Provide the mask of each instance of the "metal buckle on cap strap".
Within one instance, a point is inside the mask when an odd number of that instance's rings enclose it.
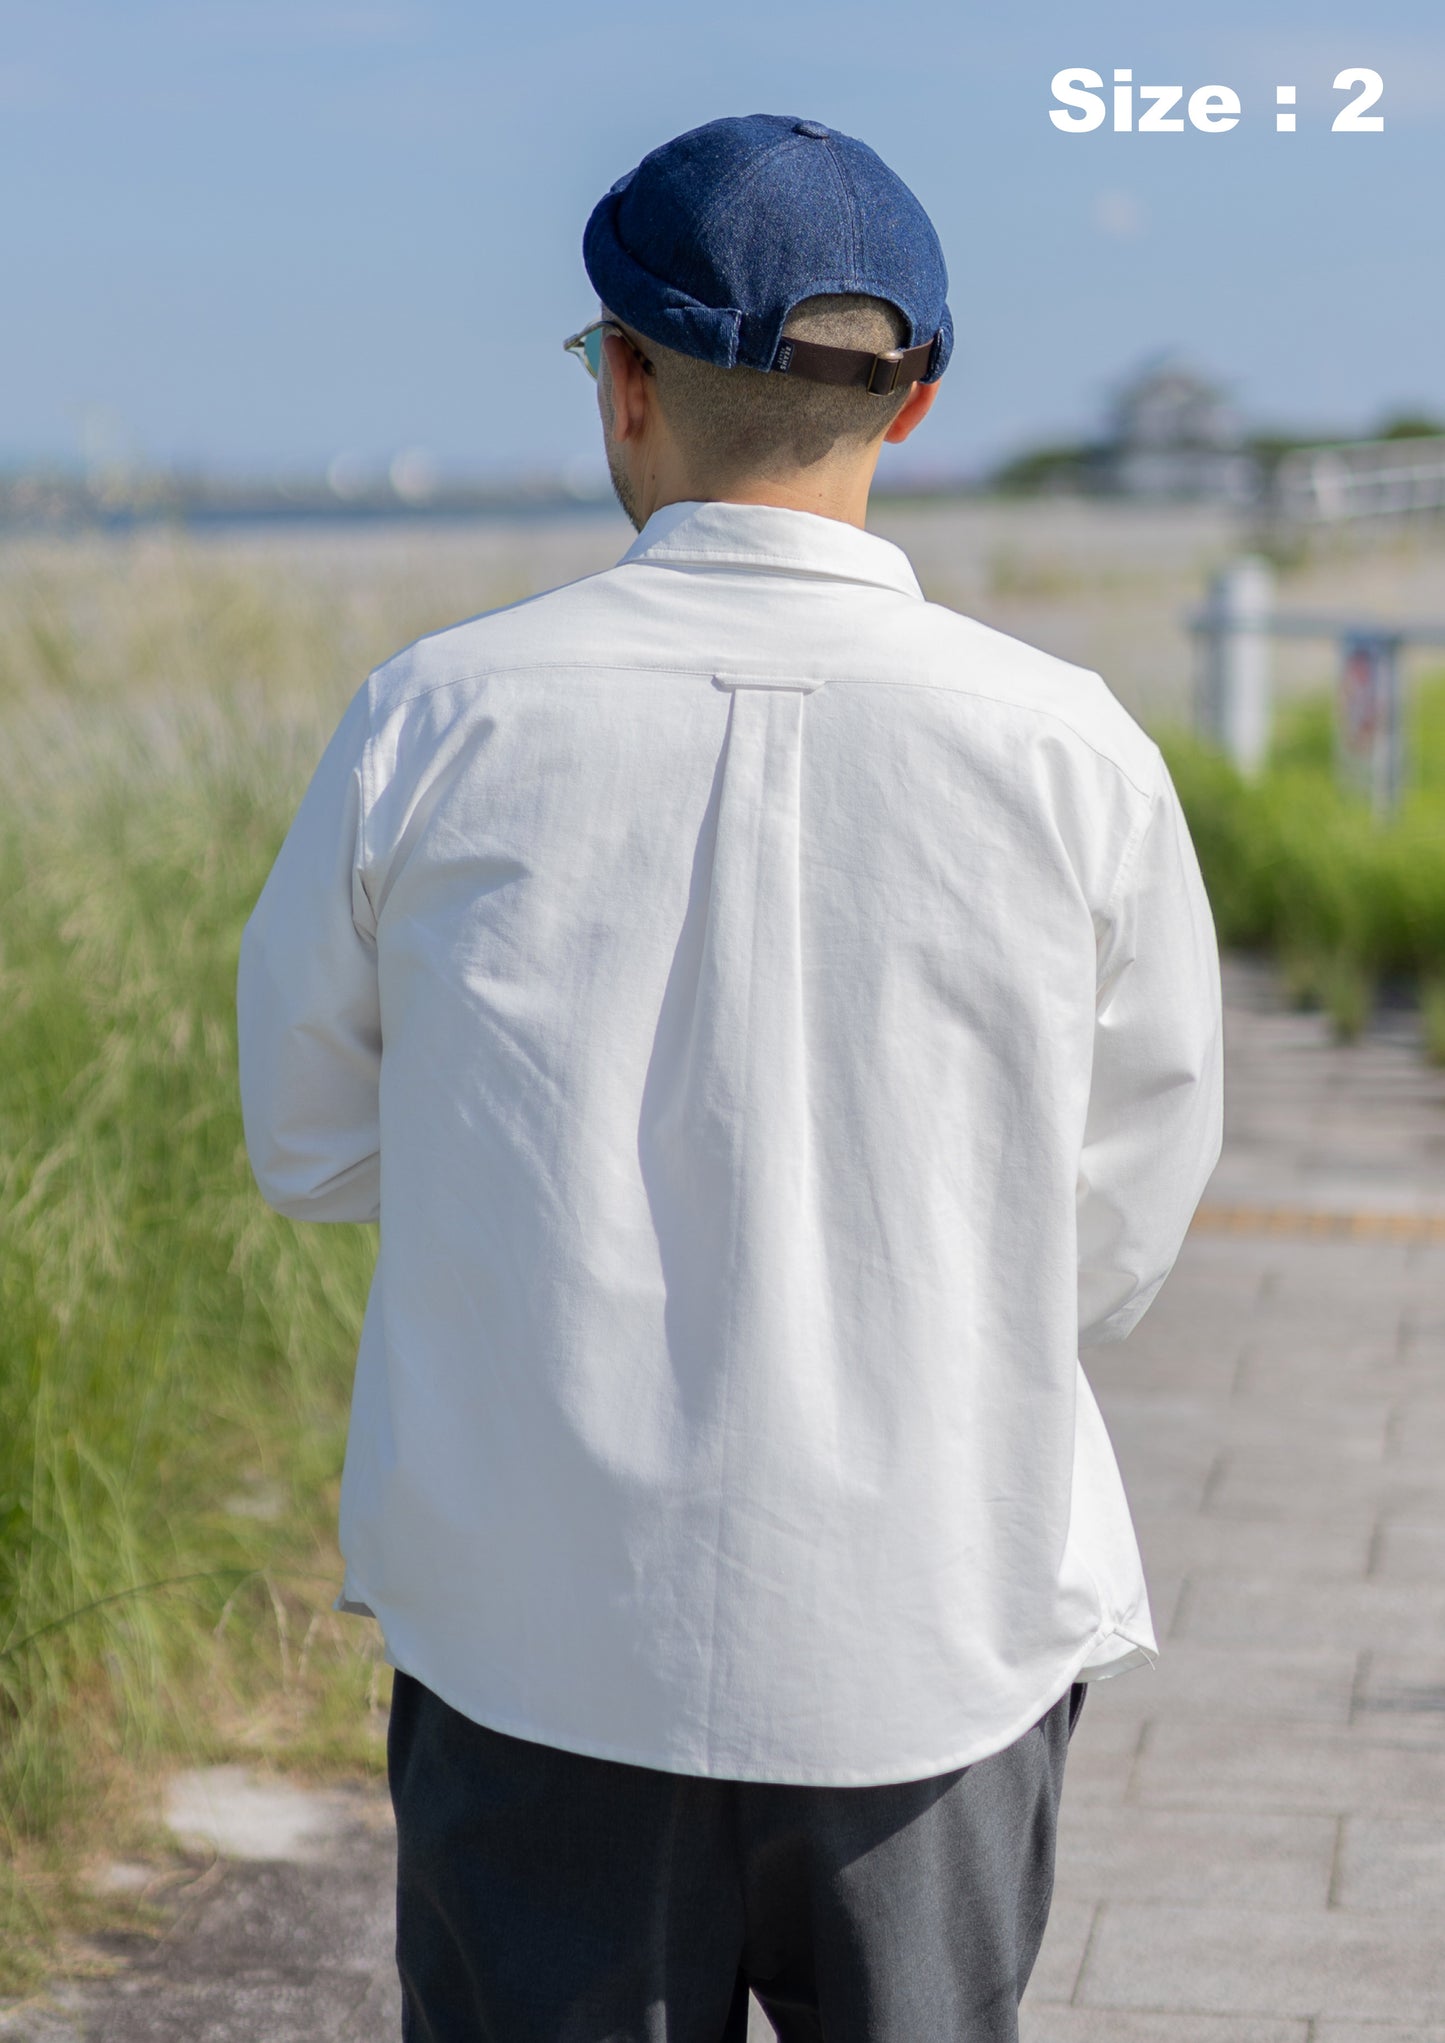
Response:
[[[891,395],[898,385],[905,350],[893,350],[874,357],[864,386],[870,394]]]

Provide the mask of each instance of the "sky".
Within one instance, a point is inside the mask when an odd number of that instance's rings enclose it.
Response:
[[[474,0],[0,0],[0,465],[193,466],[233,474],[382,471],[401,456],[416,469],[503,479],[545,473],[606,484],[592,384],[558,343],[597,312],[579,250],[590,207],[654,145],[724,113],[787,112],[863,137],[911,185],[935,221],[947,259],[957,346],[934,412],[904,448],[886,449],[882,476],[973,475],[1032,444],[1097,435],[1113,391],[1145,359],[1173,352],[1223,384],[1251,426],[1353,434],[1406,407],[1445,415],[1445,13],[1438,0],[1219,0],[1206,10],[1038,0],[1026,9],[935,0],[733,0],[726,9],[652,0],[556,0],[524,8]],[[1238,127],[1213,133],[1062,132],[1049,121],[1054,73],[1074,66],[1184,89],[1228,85],[1242,100]],[[1383,133],[1332,133],[1345,67],[1379,71]],[[1276,86],[1296,86],[1296,132],[1276,133]]]

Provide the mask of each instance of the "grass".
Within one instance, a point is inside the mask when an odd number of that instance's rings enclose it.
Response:
[[[1182,731],[1158,733],[1184,808],[1208,889],[1221,945],[1271,953],[1279,960],[1286,991],[1298,1005],[1324,1007],[1344,1040],[1362,1032],[1378,992],[1388,984],[1420,999],[1427,1054],[1438,1055],[1442,1031],[1440,987],[1445,981],[1445,675],[1433,675],[1412,689],[1408,750],[1412,776],[1398,815],[1378,822],[1362,799],[1337,788],[1333,766],[1332,704],[1327,696],[1301,699],[1282,711],[1267,770],[1248,782],[1218,753]]]
[[[24,1987],[56,1960],[58,1936],[123,1907],[96,1899],[85,1877],[96,1851],[160,1853],[150,1789],[163,1766],[231,1756],[343,1772],[379,1765],[386,1681],[372,1627],[330,1611],[339,1580],[334,1527],[352,1364],[375,1242],[370,1228],[297,1226],[269,1212],[253,1187],[244,1152],[235,1085],[234,978],[240,932],[325,734],[371,663],[431,623],[400,585],[339,607],[322,591],[258,595],[258,581],[180,558],[59,579],[40,570],[0,583],[0,690],[7,743],[0,787],[0,1536],[0,1990]],[[447,614],[483,607],[459,589]]]

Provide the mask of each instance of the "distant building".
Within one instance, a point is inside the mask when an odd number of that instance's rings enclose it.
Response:
[[[1222,389],[1179,360],[1166,356],[1149,361],[1119,390],[1112,404],[1108,432],[1103,443],[1089,450],[1085,465],[1086,485],[1102,493],[1143,501],[1205,501],[1240,504],[1254,500],[1260,485],[1260,464],[1246,446],[1243,424]]]
[[[1118,387],[1108,407],[1104,436],[1092,442],[1035,447],[1013,458],[994,473],[990,485],[1006,494],[1106,496],[1144,502],[1206,502],[1240,506],[1258,501],[1264,482],[1263,465],[1223,389],[1171,354],[1151,358]]]

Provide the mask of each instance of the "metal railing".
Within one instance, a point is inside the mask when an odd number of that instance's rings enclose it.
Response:
[[[1273,501],[1276,514],[1299,523],[1321,525],[1356,519],[1445,510],[1445,436],[1330,445],[1294,451],[1281,458],[1274,476]]]

